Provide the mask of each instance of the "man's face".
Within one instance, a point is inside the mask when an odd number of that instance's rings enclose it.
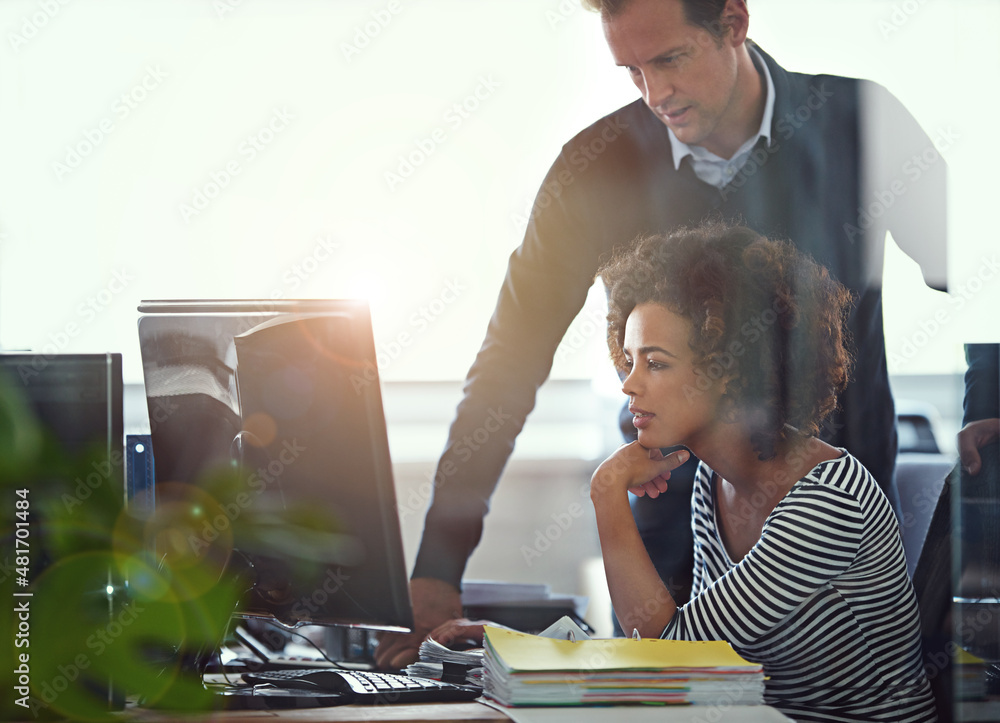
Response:
[[[625,67],[651,110],[685,143],[704,147],[727,159],[747,138],[741,136],[748,121],[741,109],[741,89],[738,83],[738,54],[743,42],[742,34],[730,30],[718,38],[703,28],[688,24],[681,0],[632,0],[619,15],[604,20],[605,35],[616,64]],[[723,18],[731,8],[728,4]]]

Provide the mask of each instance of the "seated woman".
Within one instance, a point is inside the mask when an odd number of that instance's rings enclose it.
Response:
[[[834,448],[815,437],[848,379],[849,356],[844,345],[843,323],[851,301],[848,292],[821,267],[786,243],[769,240],[749,230],[717,223],[640,240],[611,259],[600,272],[609,290],[608,344],[621,373],[639,440],[618,449],[596,469],[591,485],[607,578],[616,615],[626,633],[690,640],[728,640],[745,659],[761,663],[767,677],[764,700],[798,721],[934,721],[933,701],[921,662],[918,613],[893,512],[872,476],[847,450]],[[688,449],[700,459],[691,508],[696,550],[692,601],[678,608],[649,560],[630,511],[628,493],[656,495],[667,488],[669,471],[688,459]],[[664,457],[659,448],[676,445],[686,448]]]

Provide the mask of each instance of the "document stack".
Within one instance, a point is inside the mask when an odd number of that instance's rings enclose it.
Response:
[[[421,645],[419,651],[420,660],[408,666],[406,670],[408,675],[429,678],[462,685],[469,685],[481,688],[483,684],[483,647],[462,651],[453,650],[428,637]]]
[[[506,706],[599,705],[634,703],[747,705],[762,704],[764,681],[762,667],[742,659],[727,642],[697,642],[650,639],[598,639],[577,641],[553,639],[486,626],[484,694]]]

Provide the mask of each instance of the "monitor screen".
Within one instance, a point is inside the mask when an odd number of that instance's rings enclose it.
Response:
[[[0,352],[0,383],[7,383],[21,391],[41,426],[51,437],[60,456],[67,458],[89,451],[99,453],[116,469],[119,493],[121,489],[122,440],[124,435],[122,414],[123,402],[122,357],[121,353],[87,354],[57,354]]]
[[[181,537],[210,556],[225,556],[227,566],[249,568],[253,586],[237,612],[242,616],[271,618],[285,625],[324,624],[395,630],[412,628],[412,616],[369,310],[366,302],[351,300],[261,301],[159,301],[140,304],[139,335],[155,465],[157,504],[180,504],[198,508],[200,516]]]

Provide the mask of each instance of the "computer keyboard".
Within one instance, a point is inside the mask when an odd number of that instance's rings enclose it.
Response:
[[[251,672],[243,673],[243,679],[252,685],[270,684],[280,688],[289,688],[338,693],[352,703],[365,704],[379,704],[460,701],[473,700],[481,695],[481,691],[476,688],[441,682],[433,679],[378,672],[341,670],[322,668],[316,669],[282,670]]]

